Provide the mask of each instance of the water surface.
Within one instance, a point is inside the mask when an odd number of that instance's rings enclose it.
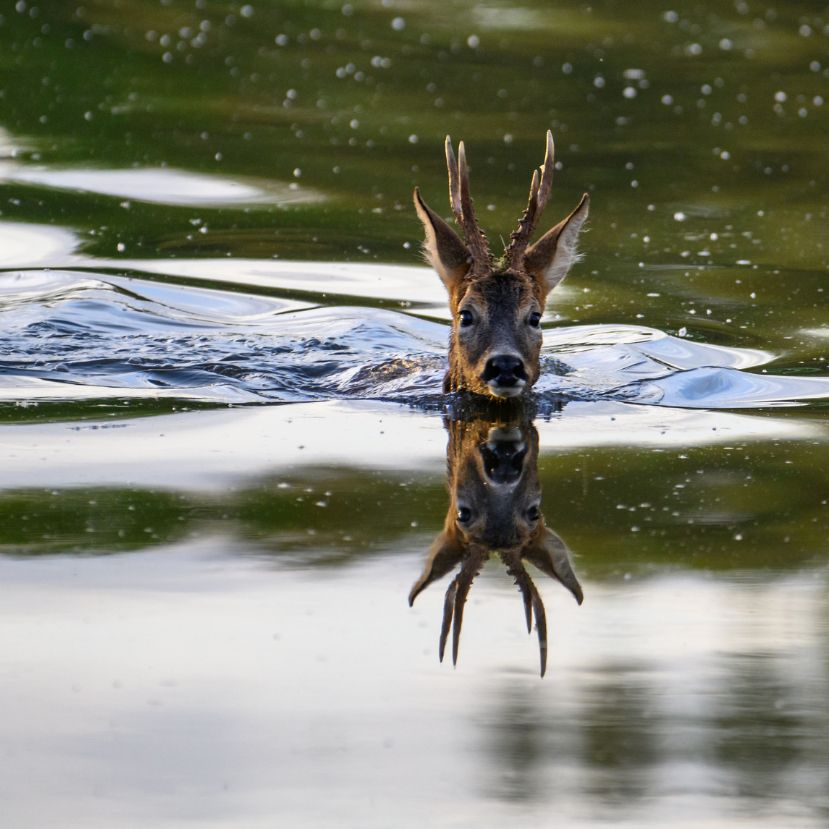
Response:
[[[818,4],[598,4],[206,3],[181,0],[70,3],[26,1],[0,13],[0,573],[0,731],[3,814],[11,825],[153,826],[453,826],[820,827],[829,817],[829,700],[827,362],[827,10]],[[457,668],[437,657],[449,571],[408,606],[407,599],[453,509],[449,428],[468,413],[440,394],[449,320],[440,280],[419,262],[420,230],[409,201],[413,185],[446,213],[443,135],[467,141],[476,204],[494,246],[514,228],[548,128],[555,130],[559,163],[549,225],[590,191],[593,210],[582,261],[549,302],[535,420],[513,434],[499,412],[466,454],[537,476],[544,525],[569,549],[585,602],[528,563],[547,614],[547,675],[539,677],[539,641],[526,633],[522,596],[496,554],[468,592]]]

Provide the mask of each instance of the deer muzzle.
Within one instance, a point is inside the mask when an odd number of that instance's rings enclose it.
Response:
[[[514,354],[500,354],[492,357],[487,360],[481,379],[487,386],[490,393],[494,396],[500,398],[511,398],[519,396],[523,393],[527,385],[528,376],[524,362],[520,357]]]
[[[479,447],[485,473],[488,480],[497,485],[509,485],[514,484],[521,478],[527,453],[527,445],[523,439],[519,430],[510,430],[518,433],[518,437],[513,437],[508,430],[501,430],[504,434],[498,434],[497,430],[492,430],[488,441]]]

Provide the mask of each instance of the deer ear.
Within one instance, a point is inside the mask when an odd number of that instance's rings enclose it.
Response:
[[[525,270],[537,280],[541,282],[547,292],[551,290],[563,280],[572,265],[578,259],[577,244],[579,233],[588,215],[589,205],[589,196],[585,192],[579,204],[569,216],[549,231],[527,250],[524,259]]]
[[[523,552],[522,556],[547,575],[560,581],[573,595],[580,605],[583,600],[583,591],[572,567],[571,552],[563,540],[554,532],[544,527],[538,539]]]
[[[437,271],[448,291],[452,291],[460,282],[469,270],[470,254],[466,246],[448,224],[433,211],[422,199],[418,187],[414,191],[414,205],[425,230],[425,240],[423,246],[424,259]]]
[[[418,594],[428,586],[451,571],[463,558],[464,550],[457,539],[444,530],[435,539],[429,549],[425,565],[422,574],[412,587],[408,599],[411,607]]]

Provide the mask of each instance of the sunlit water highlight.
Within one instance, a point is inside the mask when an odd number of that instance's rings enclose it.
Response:
[[[284,183],[235,179],[167,168],[103,169],[56,169],[52,167],[27,166],[4,160],[0,165],[0,184],[7,182],[36,185],[44,188],[102,195],[164,205],[215,207],[238,204],[263,204],[274,203],[286,205],[318,202],[323,200],[323,195],[308,188],[301,188],[297,182]],[[3,138],[0,134],[0,160],[4,157]],[[7,150],[5,155],[11,155],[11,150]]]

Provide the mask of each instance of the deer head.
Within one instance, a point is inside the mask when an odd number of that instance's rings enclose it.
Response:
[[[485,235],[478,224],[470,194],[469,177],[464,144],[460,142],[457,161],[448,135],[445,142],[451,208],[458,225],[463,229],[464,241],[423,200],[417,187],[414,192],[414,205],[425,230],[424,255],[439,275],[448,291],[452,320],[449,354],[449,369],[444,382],[444,391],[465,390],[498,398],[514,398],[526,393],[538,379],[542,335],[540,323],[548,293],[563,280],[577,256],[577,238],[588,214],[589,197],[585,193],[575,210],[533,244],[529,243],[551,193],[554,164],[553,136],[548,130],[546,156],[541,169],[533,173],[528,204],[516,230],[512,234],[502,259],[495,263],[490,253]]]
[[[445,594],[439,653],[442,662],[450,629],[453,633],[453,664],[457,661],[464,606],[475,577],[493,550],[497,552],[522,593],[528,633],[535,617],[539,645],[542,677],[546,671],[547,643],[546,615],[541,597],[523,564],[529,561],[544,573],[560,581],[581,604],[584,595],[571,565],[569,550],[560,537],[547,527],[540,511],[541,490],[537,472],[538,433],[529,422],[495,423],[481,418],[470,422],[461,421],[447,422],[449,436],[447,459],[450,502],[443,530],[431,545],[422,575],[412,587],[409,597],[410,606],[425,587],[461,565]]]

